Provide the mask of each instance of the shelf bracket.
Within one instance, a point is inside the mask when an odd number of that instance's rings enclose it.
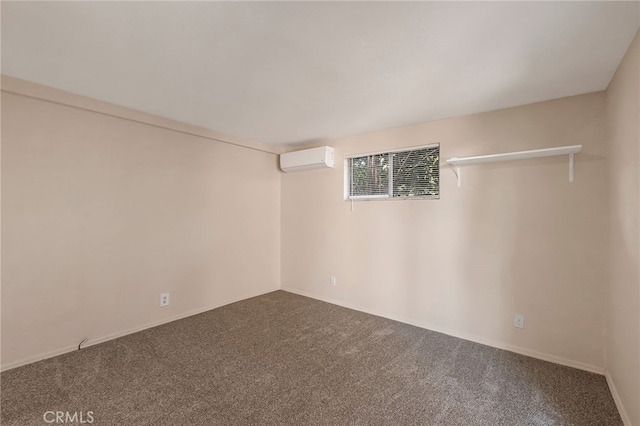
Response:
[[[570,153],[569,156],[569,181],[571,184],[574,180],[574,153]]]
[[[460,165],[454,165],[452,169],[457,179],[457,187],[460,188],[461,186],[461,169]]]

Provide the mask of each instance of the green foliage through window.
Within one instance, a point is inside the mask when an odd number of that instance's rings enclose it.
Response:
[[[412,197],[439,198],[439,145],[423,148],[348,158],[349,176],[349,198],[387,198],[394,197],[405,198]]]

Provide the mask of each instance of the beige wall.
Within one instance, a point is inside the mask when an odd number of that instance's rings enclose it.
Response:
[[[280,175],[274,154],[216,140],[214,136],[174,123],[44,88],[17,84],[28,95],[59,101],[74,108],[2,90],[2,369],[73,349],[85,336],[89,344],[268,291],[277,287],[473,340],[597,372],[605,371],[620,409],[628,424],[640,424],[638,397],[640,386],[640,272],[639,265],[640,221],[638,35],[607,91],[335,140],[337,168]],[[343,158],[348,155],[434,143],[441,143],[441,158],[580,144],[584,147],[576,157],[575,182],[568,183],[567,156],[463,167],[461,188],[456,188],[454,172],[443,163],[440,201],[379,201],[350,203],[343,201]],[[158,308],[159,292],[171,292],[171,306]],[[514,313],[526,314],[526,328],[512,327]],[[329,286],[329,276],[337,276],[337,286]]]
[[[609,222],[609,270],[608,279],[606,361],[607,377],[621,412],[628,425],[640,425],[640,193],[640,34],[637,34],[607,90],[606,103],[609,182],[608,190],[610,207]]]
[[[7,368],[75,348],[85,336],[88,344],[238,300],[277,289],[280,285],[280,177],[276,155],[157,127],[162,120],[151,125],[14,94],[2,92],[2,368]],[[40,93],[66,103],[72,96],[43,87]],[[170,307],[159,308],[159,293],[171,292]],[[109,110],[109,106],[85,99],[93,108]]]
[[[606,216],[604,92],[591,94],[346,138],[331,143],[336,149],[337,168],[282,176],[282,288],[466,338],[598,372],[603,372]],[[441,169],[441,199],[437,201],[368,201],[351,203],[343,201],[343,158],[348,155],[441,142],[441,158],[485,154],[578,144],[584,148],[576,157],[575,182],[568,183],[568,156],[463,167],[461,188],[457,188],[454,172],[444,164]],[[526,315],[526,328],[517,330],[512,324],[515,313]],[[329,275],[337,276],[337,286],[329,286]]]

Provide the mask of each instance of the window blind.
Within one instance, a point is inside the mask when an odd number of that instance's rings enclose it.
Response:
[[[347,159],[349,186],[348,199],[410,198],[408,197],[439,198],[439,145],[433,145],[428,147],[351,157]]]

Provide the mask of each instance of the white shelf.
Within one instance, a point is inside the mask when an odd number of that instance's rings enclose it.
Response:
[[[571,146],[567,146],[551,148],[532,150],[504,153],[460,158],[454,157],[447,159],[446,162],[456,168],[456,173],[458,180],[458,187],[460,187],[460,176],[461,178],[460,166],[490,162],[509,161],[552,156],[569,155],[569,181],[573,183],[573,155],[581,150],[582,145],[575,145]]]

